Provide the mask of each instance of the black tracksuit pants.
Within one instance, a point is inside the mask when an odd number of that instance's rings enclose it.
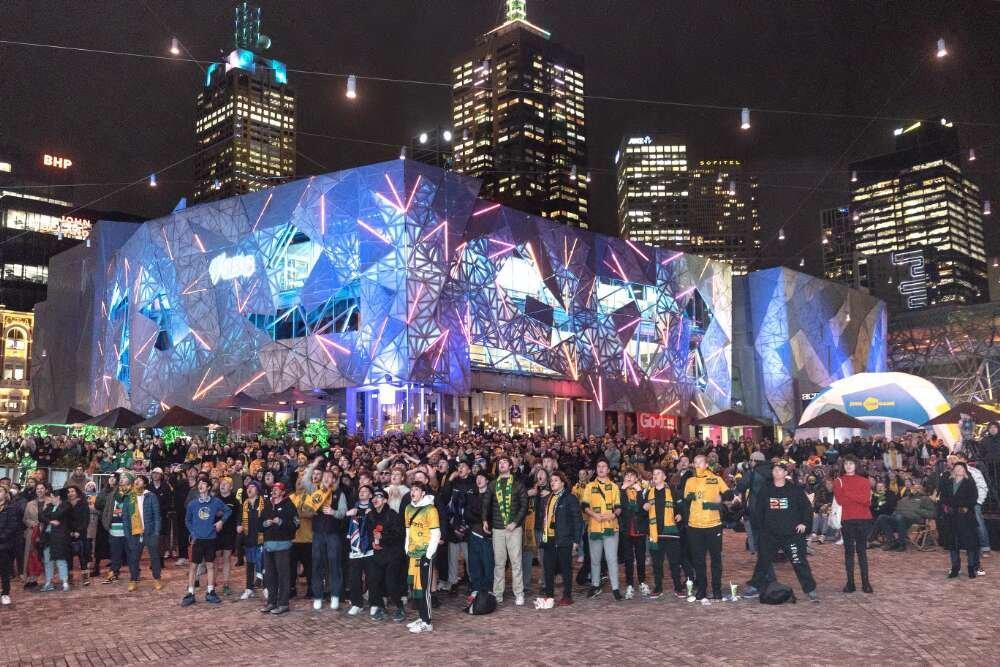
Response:
[[[803,535],[778,535],[763,529],[758,535],[758,555],[753,575],[750,584],[756,588],[761,589],[772,580],[771,572],[774,558],[779,549],[784,552],[788,560],[792,565],[797,578],[805,594],[815,590],[816,584],[807,560],[806,542]]]
[[[722,592],[722,525],[711,528],[701,528],[687,527],[686,535],[695,573],[695,598],[700,599],[707,597],[707,578],[706,555],[710,558],[712,571],[711,576],[712,598],[721,598]]]
[[[657,544],[657,548],[650,550],[653,571],[654,585],[654,592],[661,594],[664,574],[664,558],[667,560],[674,591],[678,593],[684,593],[685,589],[682,574],[684,570],[685,559],[682,541],[677,537],[660,537]],[[693,571],[687,571],[687,575],[693,579],[694,575]]]

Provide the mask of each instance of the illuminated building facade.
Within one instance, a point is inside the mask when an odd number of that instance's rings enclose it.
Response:
[[[588,187],[583,60],[550,40],[550,33],[527,21],[524,0],[508,0],[505,23],[482,36],[474,48],[460,57],[452,67],[453,95],[454,168],[459,172],[483,180],[483,196],[541,217],[582,228],[588,227]]]
[[[288,82],[286,65],[280,61],[262,57],[259,53],[270,47],[270,39],[261,33],[261,12],[260,7],[244,2],[236,6],[234,24],[234,49],[223,63],[213,63],[207,66],[203,88],[197,99],[196,137],[198,153],[195,157],[195,188],[191,197],[195,203],[256,191],[294,178],[296,166],[296,97]]]
[[[822,210],[820,214],[822,240],[822,250],[824,275],[826,279],[859,287],[854,242],[854,227],[849,206],[841,206]]]
[[[407,424],[455,429],[475,425],[523,430],[540,427],[569,434],[624,430],[662,414],[684,420],[730,407],[731,268],[724,263],[614,238],[558,224],[479,198],[477,180],[407,159],[318,176],[235,198],[193,206],[130,230],[113,223],[99,223],[90,248],[80,246],[53,259],[49,299],[37,308],[35,407],[44,411],[72,403],[93,414],[121,404],[145,415],[175,403],[205,411],[214,403],[241,390],[255,397],[294,386],[304,390],[322,388],[332,394],[349,429],[371,433]],[[101,267],[81,274],[81,266]]]
[[[101,217],[123,220],[139,220],[131,216],[103,213],[76,207],[71,203],[78,160],[74,157],[10,147],[0,147],[0,308],[6,307],[18,311],[31,311],[35,304],[45,299],[49,258],[87,239],[96,220]]]
[[[695,163],[689,159],[688,147],[683,139],[664,134],[624,136],[615,156],[617,178],[619,227],[623,238],[699,254],[732,264],[734,275],[744,275],[756,267],[760,258],[760,226],[756,178],[743,174],[743,166],[738,159],[705,159]]]
[[[857,180],[852,185],[851,217],[854,254],[856,258],[856,275],[844,275],[842,281],[871,288],[875,277],[868,270],[869,257],[888,253],[907,253],[930,247],[935,253],[935,271],[928,283],[932,293],[926,305],[975,303],[986,299],[988,290],[983,230],[982,203],[978,187],[963,174],[960,164],[960,147],[957,132],[949,121],[922,121],[896,131],[896,148],[894,152],[851,164],[850,169]],[[827,264],[850,266],[851,262],[841,253],[846,250],[830,248]]]
[[[6,422],[26,412],[28,408],[29,396],[31,347],[34,327],[34,313],[11,310],[0,306],[0,331],[3,337],[0,352],[0,366],[3,370],[0,380],[0,423]]]

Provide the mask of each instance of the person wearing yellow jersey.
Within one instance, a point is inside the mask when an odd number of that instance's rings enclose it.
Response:
[[[654,585],[650,598],[657,599],[662,596],[664,557],[668,560],[675,596],[682,599],[687,597],[681,576],[685,563],[682,541],[678,525],[682,518],[682,501],[674,499],[673,494],[667,482],[667,475],[663,466],[655,466],[652,472],[653,484],[645,491],[642,507],[648,519],[648,546],[653,567]],[[688,576],[692,577],[694,573],[688,572]]]
[[[720,511],[724,500],[731,498],[732,494],[724,480],[709,470],[705,454],[698,454],[694,460],[694,474],[687,479],[684,485],[683,500],[687,515],[687,527],[686,534],[695,572],[695,594],[692,601],[699,601],[704,605],[708,605],[706,555],[710,556],[712,572],[712,599],[722,601],[722,525]]]
[[[291,575],[290,598],[295,598],[297,594],[297,581],[299,577],[299,566],[302,565],[302,575],[306,580],[306,591],[311,590],[312,570],[312,564],[311,560],[313,535],[312,530],[312,524],[314,513],[309,511],[306,502],[309,495],[301,478],[296,482],[295,492],[289,495],[289,499],[299,514],[300,518],[300,523],[294,535],[290,560]]]
[[[643,509],[645,490],[636,469],[630,467],[624,471],[621,489],[622,499],[622,512],[620,517],[621,541],[623,547],[626,581],[625,600],[631,600],[635,595],[637,585],[641,596],[650,596],[650,590],[645,581],[646,550],[649,527],[648,513]]]
[[[411,633],[419,633],[432,631],[431,616],[431,596],[428,590],[430,583],[431,565],[441,540],[439,516],[434,504],[434,496],[426,494],[426,488],[422,482],[413,482],[410,491],[410,503],[405,509],[403,518],[405,531],[404,549],[409,559],[408,579],[411,589],[411,595],[417,604],[420,618],[407,625]]]
[[[610,466],[606,460],[600,460],[596,467],[597,478],[588,484],[581,504],[587,519],[587,530],[589,539],[591,586],[588,597],[593,598],[601,594],[601,567],[602,553],[607,563],[608,573],[615,601],[623,599],[619,590],[618,544],[619,535],[618,530],[619,525],[618,518],[621,512],[621,495],[619,487],[609,478]]]

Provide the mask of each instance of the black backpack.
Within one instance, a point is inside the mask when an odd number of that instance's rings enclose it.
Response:
[[[449,531],[447,533],[448,542],[462,542],[466,540],[469,529],[469,524],[465,516],[465,510],[467,503],[469,493],[462,491],[453,491],[447,506],[447,518]]]
[[[484,615],[492,613],[496,610],[497,606],[496,598],[492,592],[481,592],[477,593],[472,602],[467,608],[467,612],[472,615]]]
[[[772,581],[765,586],[763,590],[760,591],[759,598],[760,603],[774,605],[782,604],[786,602],[796,603],[796,599],[792,589],[776,581]]]

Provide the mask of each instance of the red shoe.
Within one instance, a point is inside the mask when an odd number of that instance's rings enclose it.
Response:
[[[558,606],[561,607],[565,607],[570,606],[573,604],[573,600],[570,598],[564,598],[566,597],[559,599]]]

